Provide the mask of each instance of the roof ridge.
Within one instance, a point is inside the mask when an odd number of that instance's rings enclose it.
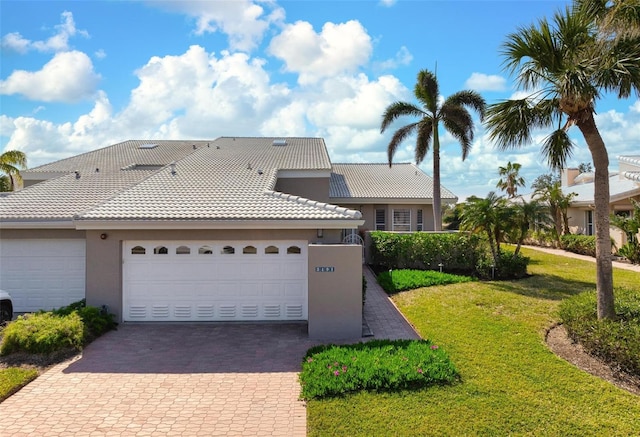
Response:
[[[386,163],[378,163],[368,162],[366,163],[333,163],[333,165],[355,165],[359,166],[376,165],[383,165],[387,166],[390,164]],[[410,162],[402,162],[398,163],[394,163],[391,165],[415,165],[414,163]]]
[[[355,219],[362,219],[362,213],[356,210],[352,210],[347,208],[332,204],[313,200],[299,196],[271,190],[265,190],[265,194],[275,198],[279,198],[285,200],[295,202],[299,204],[315,207],[328,211],[332,211],[346,215],[347,215]]]

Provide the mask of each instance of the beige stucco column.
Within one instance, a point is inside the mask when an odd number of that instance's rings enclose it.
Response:
[[[362,247],[358,245],[309,245],[308,329],[309,337],[314,339],[333,340],[349,339],[360,340],[362,333]]]

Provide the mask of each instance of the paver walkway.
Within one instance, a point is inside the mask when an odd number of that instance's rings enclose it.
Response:
[[[0,436],[282,436],[293,437],[306,435],[306,410],[303,402],[298,400],[300,390],[298,379],[301,359],[308,348],[318,343],[307,338],[306,324],[206,324],[123,324],[118,329],[103,336],[87,347],[81,356],[56,366],[0,404]],[[365,268],[368,287],[365,317],[376,338],[419,338],[377,284],[371,272]]]

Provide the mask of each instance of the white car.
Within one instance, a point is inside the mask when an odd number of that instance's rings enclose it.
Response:
[[[13,318],[13,306],[12,302],[11,297],[6,291],[0,290],[0,324],[11,321]]]

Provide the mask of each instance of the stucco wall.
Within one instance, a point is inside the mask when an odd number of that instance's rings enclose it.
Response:
[[[275,191],[279,191],[285,193],[290,194],[321,202],[329,203],[330,179],[329,177],[322,177],[320,178],[278,178],[275,188]]]
[[[308,330],[310,338],[327,340],[350,339],[359,340],[362,334],[362,270],[361,247],[357,245],[309,245],[309,263]]]

